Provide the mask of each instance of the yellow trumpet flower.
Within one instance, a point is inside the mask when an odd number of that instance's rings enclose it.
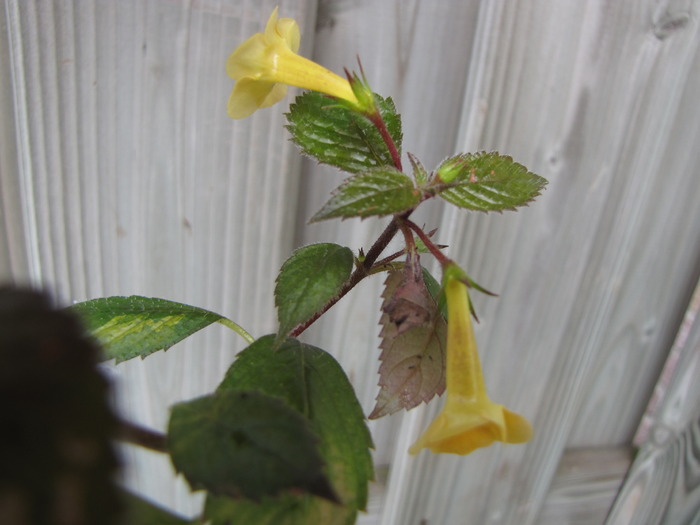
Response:
[[[444,408],[418,440],[408,451],[414,455],[424,448],[440,453],[468,454],[478,448],[485,447],[496,441],[508,443],[522,443],[532,438],[532,428],[525,418],[490,400],[486,392],[471,320],[467,286],[456,277],[450,275],[447,267],[445,290],[448,314],[446,381],[446,400]]]
[[[268,21],[264,33],[257,33],[241,44],[228,58],[226,68],[228,75],[236,81],[228,102],[227,110],[230,117],[236,119],[247,117],[258,109],[270,106],[284,98],[288,85],[321,92],[347,101],[357,108],[361,106],[348,80],[297,54],[300,41],[300,32],[297,22],[290,18],[278,18],[278,9],[275,8]]]

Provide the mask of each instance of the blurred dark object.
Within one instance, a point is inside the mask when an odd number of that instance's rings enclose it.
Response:
[[[114,478],[119,465],[112,441],[119,425],[109,403],[109,385],[97,368],[100,350],[85,334],[78,320],[67,311],[54,308],[45,294],[25,289],[0,287],[0,525],[60,524],[65,525],[119,524],[120,498]]]

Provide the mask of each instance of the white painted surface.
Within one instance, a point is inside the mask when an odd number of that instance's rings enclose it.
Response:
[[[550,180],[548,190],[529,208],[501,215],[470,214],[431,203],[418,217],[430,227],[439,226],[438,239],[478,282],[502,295],[496,299],[474,296],[481,320],[477,332],[491,397],[532,418],[537,437],[525,446],[491,447],[466,457],[407,456],[405,450],[439,408],[439,402],[371,424],[377,446],[375,461],[388,474],[361,523],[393,525],[536,524],[558,466],[568,448],[628,446],[654,388],[700,270],[700,66],[697,0],[623,2],[596,0],[590,2],[347,0],[313,2],[281,1],[281,15],[299,18],[307,53],[335,71],[354,66],[358,54],[374,90],[394,98],[404,119],[404,150],[413,152],[430,168],[452,152],[498,149]],[[386,221],[349,221],[303,226],[342,178],[337,172],[300,161],[282,129],[284,106],[276,106],[237,123],[226,118],[225,104],[231,85],[223,70],[226,57],[239,42],[262,27],[275,2],[255,0],[2,0],[0,31],[0,218],[0,278],[46,283],[62,301],[135,293],[180,300],[221,312],[257,335],[274,329],[273,278],[294,246],[320,240],[366,248]],[[117,369],[124,407],[140,422],[163,427],[169,403],[211,390],[242,343],[213,327],[182,347]],[[381,278],[363,283],[303,338],[336,354],[349,373],[367,414],[376,394],[378,296]],[[184,486],[171,491],[157,459],[143,459],[130,478],[144,491],[189,512]]]

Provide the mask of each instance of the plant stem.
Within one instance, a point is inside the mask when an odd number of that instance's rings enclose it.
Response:
[[[137,445],[155,451],[163,453],[168,453],[167,436],[161,433],[127,421],[121,420],[119,425],[118,438],[126,442]]]
[[[289,337],[296,337],[302,333],[322,315],[326,312],[362,280],[369,275],[375,262],[396,234],[402,224],[406,221],[413,211],[413,209],[394,216],[392,220],[368,251],[362,263],[358,265],[341,289],[336,297],[332,299],[319,311],[306,321],[296,327],[289,333]],[[400,154],[382,116],[378,108],[374,113],[367,116],[379,132],[391,155],[394,165],[399,171],[403,171]]]
[[[407,219],[404,219],[403,223],[415,232],[434,257],[435,257],[442,266],[444,266],[451,263],[451,260],[443,254],[439,247],[436,246],[432,241],[429,235],[424,232],[421,228],[411,221]]]
[[[255,338],[240,326],[234,322],[226,318],[222,317],[222,318],[218,320],[219,323],[235,332],[248,342],[248,344],[252,344],[255,340]]]
[[[385,122],[382,117],[378,109],[374,114],[368,116],[368,117],[377,129],[388,148],[392,158],[394,165],[399,171],[403,171],[400,153],[399,152],[389,132]]]
[[[327,311],[351,290],[361,281],[370,274],[370,270],[381,253],[393,238],[399,229],[399,224],[404,221],[409,217],[413,210],[410,210],[400,215],[394,217],[368,251],[364,259],[361,264],[357,266],[355,270],[340,290],[337,296],[332,299],[320,310],[309,319],[296,327],[289,334],[290,337],[296,337],[302,333],[322,315]]]

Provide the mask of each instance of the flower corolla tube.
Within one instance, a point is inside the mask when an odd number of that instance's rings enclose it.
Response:
[[[257,33],[241,44],[228,58],[226,68],[228,75],[236,81],[228,102],[227,111],[230,117],[236,119],[247,117],[258,109],[270,106],[284,98],[288,85],[321,92],[336,98],[349,102],[351,106],[361,107],[348,80],[297,54],[300,42],[300,33],[298,24],[291,18],[278,18],[278,10],[276,7],[268,20],[264,33]]]
[[[496,441],[508,443],[522,443],[532,438],[532,428],[525,418],[490,400],[486,392],[471,320],[467,287],[461,280],[448,275],[444,287],[448,310],[446,382],[446,401],[442,410],[409,451],[413,455],[425,448],[437,453],[469,454],[476,449],[488,446]]]

